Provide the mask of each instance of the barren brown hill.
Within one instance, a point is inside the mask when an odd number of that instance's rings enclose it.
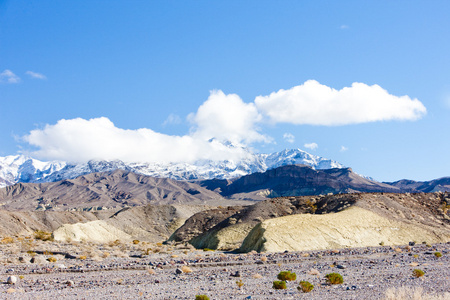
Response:
[[[420,181],[406,180],[406,179],[393,182],[388,184],[396,187],[406,192],[428,192],[426,193],[433,192],[450,192],[450,177],[444,177],[442,178],[436,179],[429,181]]]
[[[121,208],[131,206],[137,206],[149,204],[224,204],[237,202],[228,201],[218,194],[194,183],[163,178],[156,178],[121,170],[111,172],[101,173],[94,173],[73,179],[49,183],[20,183],[0,189],[0,206],[6,210],[24,210],[28,211],[41,210],[82,210],[103,208]]]

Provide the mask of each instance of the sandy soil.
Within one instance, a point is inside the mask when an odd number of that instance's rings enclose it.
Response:
[[[388,288],[406,287],[405,291],[423,295],[415,299],[450,299],[450,244],[421,245],[394,247],[381,246],[349,249],[275,253],[255,253],[241,254],[196,250],[180,245],[104,245],[58,244],[54,242],[42,242],[33,249],[53,249],[53,253],[34,252],[26,253],[25,249],[13,251],[13,244],[1,245],[0,299],[195,299],[196,295],[204,294],[213,299],[410,299],[403,297],[386,298]],[[274,290],[272,285],[279,271],[289,270],[297,273],[297,280],[287,283],[287,290]],[[338,272],[344,277],[344,284],[328,285],[324,276],[332,272]],[[299,280],[306,280],[315,285],[313,292],[305,293],[297,290]],[[413,277],[413,270],[418,268],[426,272],[422,278]],[[7,284],[8,276],[17,276],[16,284]],[[58,260],[52,264],[44,259],[53,257]],[[32,255],[40,264],[28,262]],[[440,252],[443,257],[436,257],[434,252]],[[239,289],[237,281],[241,281],[244,285]],[[432,294],[440,297],[430,298]]]

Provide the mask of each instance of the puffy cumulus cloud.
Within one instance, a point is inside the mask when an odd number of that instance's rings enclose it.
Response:
[[[149,129],[126,130],[116,127],[108,118],[103,117],[88,120],[82,119],[59,120],[55,125],[47,125],[42,129],[35,129],[22,139],[39,149],[32,154],[39,158],[63,160],[74,162],[84,162],[92,159],[113,160],[118,159],[128,162],[142,161],[147,162],[193,162],[200,159],[220,160],[225,158],[230,159],[239,159],[246,155],[245,151],[241,148],[230,148],[216,141],[209,142],[190,136],[172,136],[159,133]]]
[[[285,133],[283,134],[283,138],[286,142],[290,143],[294,143],[295,141],[295,136],[293,134],[289,133]]]
[[[26,74],[30,76],[31,78],[44,80],[48,78],[43,74],[31,71],[26,71]]]
[[[259,133],[257,124],[262,118],[253,103],[244,103],[238,95],[234,94],[224,94],[221,90],[212,91],[208,99],[200,106],[195,114],[191,114],[188,118],[194,125],[193,132],[193,136],[207,140],[213,138],[221,140],[227,140],[236,143],[268,142],[271,139]]]
[[[310,79],[303,84],[287,90],[280,90],[269,95],[256,97],[255,104],[260,113],[266,115],[270,121],[276,123],[280,122],[300,125],[301,124],[332,126],[392,120],[416,120],[426,114],[426,107],[417,99],[412,99],[407,96],[395,96],[390,94],[378,85],[369,86],[363,83],[353,83],[351,87],[346,87],[340,90],[333,89]]]
[[[4,71],[0,73],[0,83],[10,83],[10,84],[14,83],[18,83],[20,82],[20,78],[10,70],[6,69]]]
[[[162,134],[146,128],[133,130],[117,128],[109,119],[104,117],[87,120],[83,119],[60,120],[56,124],[33,130],[22,139],[38,149],[31,155],[44,159],[55,159],[73,162],[80,162],[96,159],[112,160],[117,159],[129,162],[194,162],[200,160],[238,160],[250,155],[240,146],[258,142],[272,142],[271,138],[263,134],[260,126],[281,122],[296,124],[326,125],[330,126],[389,120],[416,120],[426,113],[426,109],[420,101],[405,96],[399,97],[392,95],[377,85],[370,86],[360,83],[355,83],[350,87],[336,90],[320,84],[315,81],[307,81],[302,85],[286,90],[280,90],[269,95],[256,97],[255,103],[246,103],[237,94],[226,94],[219,90],[211,92],[207,100],[193,113],[187,117],[192,126],[188,134],[179,136]],[[181,123],[181,118],[176,115],[169,115],[164,125]],[[284,133],[283,138],[288,142],[293,143],[295,138],[291,133]],[[315,142],[303,145],[308,149],[315,150],[318,146]],[[224,141],[231,142],[239,147],[234,147]],[[342,146],[341,151],[347,150]]]
[[[318,144],[313,142],[314,143],[308,143],[304,144],[304,147],[311,150],[316,150],[318,148]]]

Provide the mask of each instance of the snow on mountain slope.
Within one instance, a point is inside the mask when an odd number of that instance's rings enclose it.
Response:
[[[33,182],[42,181],[52,174],[59,171],[65,167],[67,163],[58,161],[44,162],[22,155],[0,157],[0,187],[11,185],[18,182]]]
[[[317,169],[343,168],[343,165],[332,160],[313,155],[299,149],[291,149],[269,154],[249,154],[246,158],[239,161],[233,161],[229,160],[219,161],[204,160],[198,161],[194,164],[182,163],[171,163],[167,164],[157,163],[126,163],[119,160],[109,161],[91,161],[80,164],[72,164],[60,161],[43,162],[23,155],[0,157],[0,188],[20,182],[52,182],[64,179],[71,179],[83,175],[96,172],[105,172],[120,169],[154,177],[161,177],[179,180],[211,179],[215,178],[222,179],[228,179],[263,171],[286,165],[299,164],[307,165]]]

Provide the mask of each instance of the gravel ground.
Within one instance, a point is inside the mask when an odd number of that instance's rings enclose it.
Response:
[[[131,252],[124,258],[110,256],[101,260],[80,259],[59,254],[57,262],[41,264],[29,263],[28,258],[22,259],[23,263],[3,263],[0,267],[0,299],[195,299],[195,295],[206,294],[212,299],[386,299],[386,290],[395,287],[406,287],[410,291],[421,287],[425,296],[417,299],[431,299],[425,295],[436,294],[442,297],[432,299],[450,299],[450,243],[445,244],[392,247],[385,246],[349,249],[299,252],[235,254],[216,251],[208,251],[175,249],[169,252],[146,255]],[[287,283],[287,290],[276,290],[271,287],[279,272],[285,270],[294,271],[297,275],[297,280]],[[337,285],[327,285],[324,275],[333,272],[341,273],[345,283]],[[297,290],[299,280],[306,280],[315,285],[314,290],[308,294]],[[418,279],[412,275],[415,268],[423,270],[426,274]],[[7,284],[8,276],[15,276],[17,280],[16,284]],[[182,266],[188,266],[193,272],[181,272]],[[241,281],[244,285],[239,289],[237,281]],[[434,256],[437,251],[441,253],[442,257]]]

